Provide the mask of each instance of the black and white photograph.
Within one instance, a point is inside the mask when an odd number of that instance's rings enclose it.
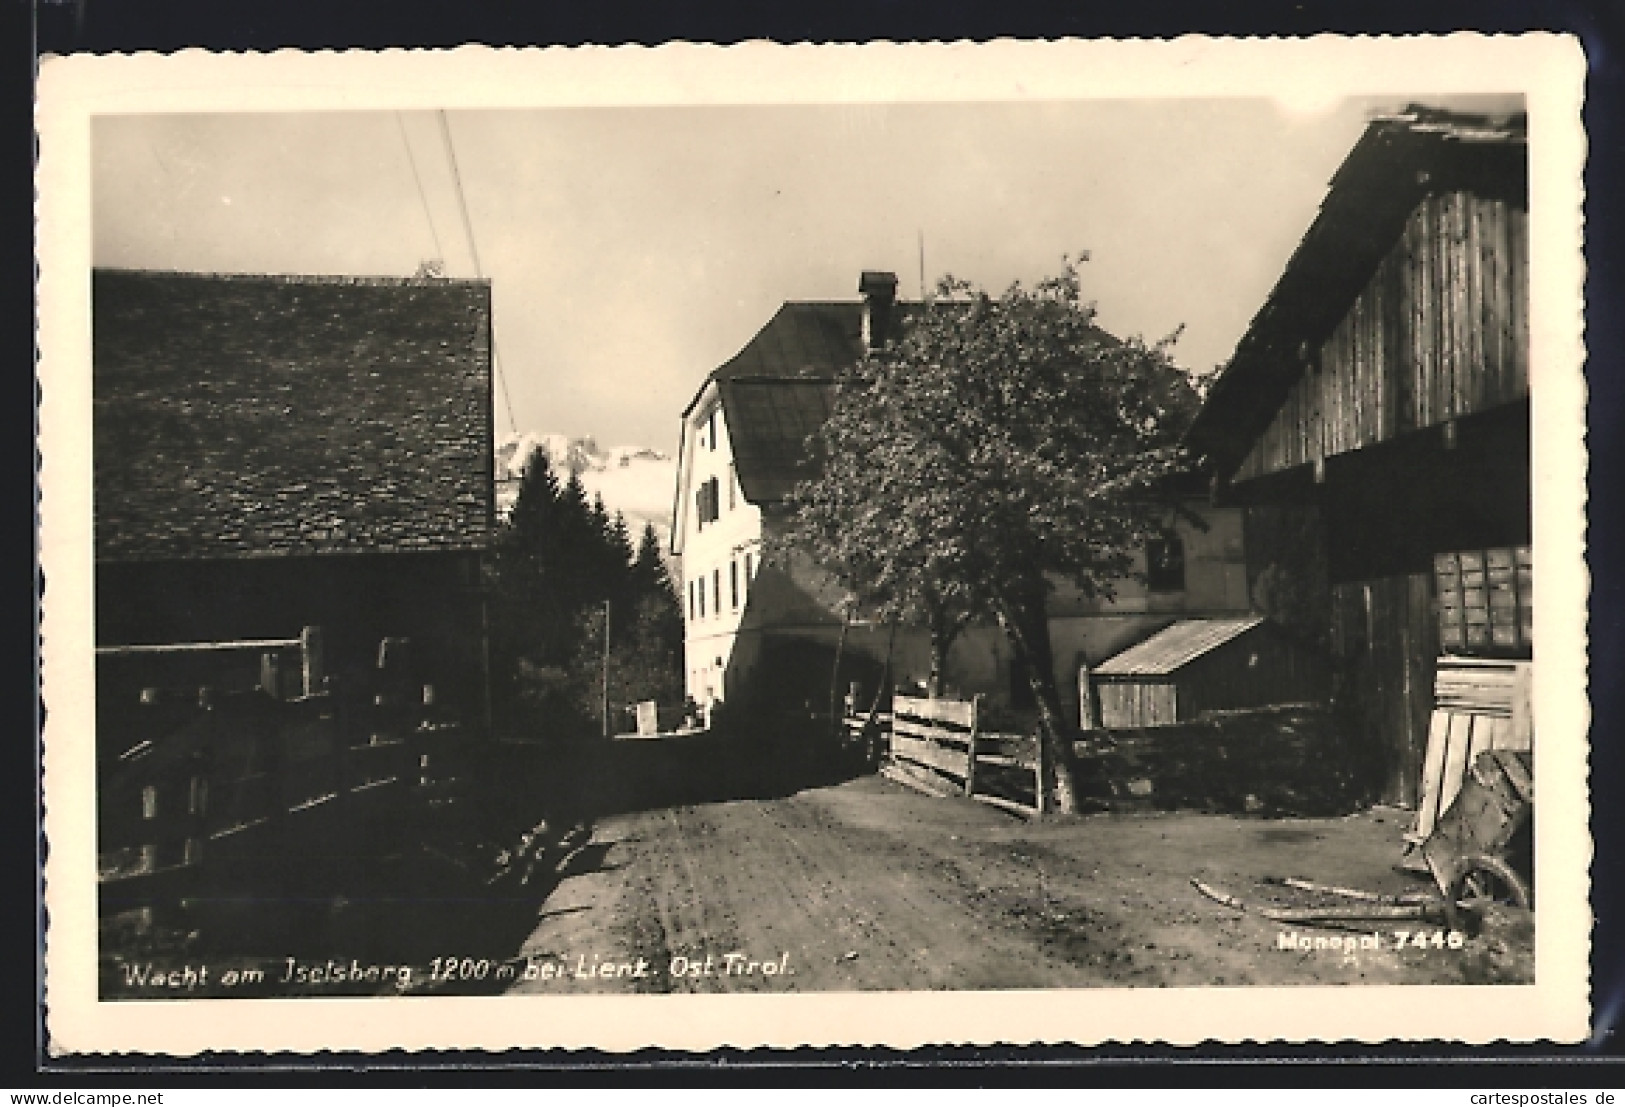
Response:
[[[1314,81],[1310,43],[1278,43],[1279,73],[1242,50],[1197,64],[1195,85],[1087,84],[1060,44],[904,51],[983,71],[981,83],[906,84],[892,55],[778,49],[532,59],[548,95],[466,95],[423,56],[421,88],[374,82],[359,60],[347,95],[291,80],[286,98],[248,60],[234,95],[183,103],[161,57],[150,85],[59,85],[78,181],[44,218],[66,236],[44,285],[68,313],[42,378],[44,479],[45,558],[77,592],[44,614],[48,831],[75,836],[52,854],[54,985],[85,1005],[82,1039],[152,1050],[163,1027],[270,1026],[289,1049],[312,1027],[407,1018],[419,1044],[471,1045],[461,1013],[548,1012],[481,1045],[1106,1040],[1196,1015],[1201,1036],[1317,1035],[1296,1007],[1312,1000],[1346,1037],[1403,1035],[1442,996],[1491,1036],[1583,1034],[1586,900],[1584,652],[1577,239],[1575,58],[1539,35],[1499,42],[1500,85],[1488,40],[1438,40],[1439,72],[1420,72],[1398,43],[1327,55],[1332,75],[1394,55],[1381,80]],[[865,1001],[886,996],[968,1015],[961,1036],[926,1014],[893,1034]],[[753,95],[776,66],[810,66],[805,94]],[[618,1030],[559,1030],[574,1006]]]

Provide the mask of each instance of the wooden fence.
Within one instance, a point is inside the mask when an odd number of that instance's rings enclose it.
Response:
[[[881,772],[906,785],[936,796],[964,796],[1026,817],[1041,814],[1045,806],[1040,779],[1041,742],[1034,736],[985,732],[978,727],[979,697],[967,701],[894,696],[892,713],[885,717],[886,748],[881,761]],[[870,721],[866,717],[848,715],[848,733],[861,733]]]
[[[399,657],[403,640],[384,640],[377,677],[365,687],[338,687],[323,673],[320,629],[308,627],[300,638],[99,648],[98,652],[98,858],[103,912],[172,904],[204,880],[255,883],[267,872],[330,872],[368,862],[410,841],[413,823],[459,782],[466,743],[461,724],[436,708],[432,686],[405,687],[390,654]],[[186,685],[161,678],[196,676],[199,656],[231,661],[211,668],[221,684]],[[259,675],[251,688],[237,679],[245,670]]]

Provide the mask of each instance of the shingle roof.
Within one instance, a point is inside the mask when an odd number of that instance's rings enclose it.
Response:
[[[1527,121],[1521,114],[1502,121],[1414,106],[1402,113],[1374,118],[1332,179],[1319,212],[1198,413],[1186,436],[1187,445],[1227,477],[1270,421],[1305,366],[1304,349],[1318,347],[1338,323],[1403,229],[1413,208],[1428,194],[1463,189],[1525,203],[1527,172]]]
[[[1144,641],[1123,651],[1102,663],[1092,671],[1096,676],[1166,676],[1199,657],[1264,623],[1262,615],[1244,618],[1183,620],[1176,622]]]
[[[101,560],[220,558],[335,552],[476,549],[487,545],[493,524],[490,327],[490,285],[486,281],[191,274],[98,269],[93,278],[95,556]]]

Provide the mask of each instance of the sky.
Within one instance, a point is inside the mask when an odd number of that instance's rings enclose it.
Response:
[[[1373,113],[1404,105],[1401,97],[1298,104],[1266,99],[1113,100],[1013,103],[663,107],[472,111],[241,113],[98,116],[92,134],[95,264],[161,270],[411,276],[425,259],[442,258],[447,276],[491,278],[499,375],[496,428],[554,432],[675,451],[679,415],[708,372],[740,350],[786,300],[853,299],[862,269],[896,271],[903,297],[919,296],[922,241],[926,284],[949,272],[993,290],[1056,273],[1064,255],[1089,254],[1081,277],[1107,331],[1154,340],[1182,327],[1174,359],[1199,372],[1225,362],[1313,218],[1328,182]],[[1450,105],[1490,111],[1516,106],[1478,99]]]

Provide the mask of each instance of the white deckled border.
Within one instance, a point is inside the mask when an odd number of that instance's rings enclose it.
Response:
[[[42,555],[47,581],[42,672],[49,713],[45,753],[48,904],[47,1001],[52,1051],[190,1054],[204,1050],[465,1049],[858,1045],[1347,1040],[1578,1041],[1588,1034],[1589,876],[1584,529],[1584,411],[1580,186],[1585,144],[1579,117],[1585,60],[1575,40],[1546,34],[1500,38],[1215,40],[779,47],[772,44],[425,52],[134,55],[45,59],[39,106]],[[1345,95],[1521,92],[1527,96],[1530,143],[1536,621],[1538,923],[1536,984],[1528,987],[1270,988],[725,996],[337,999],[96,1002],[90,411],[90,118],[98,113],[277,111],[686,104],[1262,96],[1313,106]]]

